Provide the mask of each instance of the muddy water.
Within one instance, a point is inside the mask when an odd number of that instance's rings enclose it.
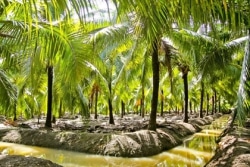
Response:
[[[170,150],[164,152],[160,154],[154,156],[141,158],[123,158],[106,156],[92,155],[74,152],[37,147],[8,143],[0,142],[0,152],[3,154],[16,154],[30,156],[34,156],[42,158],[48,159],[65,167],[200,167],[205,165],[214,154],[216,146],[215,140],[221,132],[225,125],[228,118],[228,116],[223,116],[218,119],[208,126],[205,126],[202,131],[191,136],[187,138],[183,144]]]

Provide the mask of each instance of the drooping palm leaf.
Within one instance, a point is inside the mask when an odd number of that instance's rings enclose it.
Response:
[[[172,91],[173,89],[173,81],[172,83],[173,76],[172,72],[173,68],[172,70],[172,64],[173,66],[171,59],[178,54],[177,51],[177,50],[170,41],[169,39],[164,39],[162,40],[163,48],[163,49],[165,53],[164,60],[162,62],[165,67],[166,65],[169,75],[170,82],[171,92],[174,92]]]
[[[17,89],[15,85],[11,82],[9,78],[3,70],[0,70],[0,98],[1,106],[6,110],[10,109],[14,110],[16,109],[12,107],[15,107],[17,102]]]
[[[241,75],[240,79],[240,83],[238,91],[238,95],[237,108],[235,112],[236,112],[237,116],[237,120],[238,120],[240,125],[243,125],[245,122],[247,116],[248,116],[250,108],[250,103],[249,99],[250,91],[250,34],[250,30],[248,30],[248,41],[245,48],[245,52],[244,59],[242,65]],[[232,123],[234,121],[233,119]]]
[[[80,103],[82,107],[80,111],[82,115],[83,115],[88,118],[90,115],[89,111],[88,102],[87,98],[84,96],[83,91],[80,85],[78,85],[76,90],[79,95],[80,99]]]

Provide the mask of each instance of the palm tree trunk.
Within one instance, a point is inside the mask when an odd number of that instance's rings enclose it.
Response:
[[[142,89],[140,90],[142,91],[141,94],[141,103],[140,112],[142,113],[140,113],[142,117],[143,118],[144,118],[145,110],[145,101],[144,103],[145,99],[145,91],[144,93],[145,89],[145,77],[146,71],[146,67],[145,65],[142,72],[141,85]]]
[[[98,116],[97,113],[98,97],[98,89],[96,89],[95,92],[95,112],[94,110],[95,114],[94,117],[96,120]]]
[[[15,102],[14,112],[14,116],[13,121],[16,121],[17,119],[17,113],[16,110],[17,112],[17,107],[15,106],[17,106]]]
[[[218,91],[214,90],[214,113],[217,113],[217,92]]]
[[[52,95],[53,79],[53,66],[48,66],[47,70],[48,82],[48,90],[47,105],[47,114],[46,118],[45,127],[51,128],[52,126],[51,122],[52,116]]]
[[[153,130],[156,131],[156,120],[157,110],[158,100],[159,82],[159,69],[158,52],[158,46],[157,41],[154,41],[153,46],[152,62],[153,80],[153,92],[151,102],[151,110],[149,123],[148,128],[149,130]]]
[[[221,96],[219,96],[218,101],[218,111],[220,114],[221,110]]]
[[[199,117],[202,118],[203,118],[203,108],[204,94],[204,84],[201,80],[201,91],[200,104],[200,108]]]
[[[121,117],[122,119],[125,113],[125,104],[122,100],[121,103]]]
[[[182,104],[181,111],[182,114],[184,114],[184,111],[185,99]]]
[[[213,95],[212,97],[212,115],[214,115],[215,102],[214,97]]]
[[[188,77],[188,73],[184,73],[183,75],[184,89],[184,117],[183,121],[186,123],[188,123],[188,79],[187,75]]]
[[[208,114],[209,110],[209,94],[207,92],[207,103],[206,116],[210,115]]]
[[[141,114],[142,118],[144,118],[145,110],[144,101],[145,99],[144,86],[142,88],[142,92],[141,105]]]
[[[108,99],[109,113],[109,124],[114,124],[113,114],[112,107],[112,102],[110,98]]]
[[[163,116],[163,112],[164,102],[164,93],[162,89],[161,92],[161,116]]]
[[[110,97],[108,99],[109,113],[109,122],[110,124],[114,124],[113,111],[112,101],[111,98],[112,93],[111,90],[112,92],[111,87],[111,82],[110,80],[109,84],[108,88],[109,86]]]

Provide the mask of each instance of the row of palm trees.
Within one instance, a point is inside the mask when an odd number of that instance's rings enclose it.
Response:
[[[242,46],[249,40],[246,28],[248,24],[247,9],[247,1],[200,2],[194,1],[174,1],[168,2],[161,0],[155,2],[150,0],[127,2],[115,0],[111,1],[106,0],[101,3],[97,1],[57,0],[45,1],[8,1],[0,2],[1,78],[1,108],[4,114],[13,113],[14,119],[23,112],[29,117],[40,114],[46,109],[46,127],[51,127],[51,121],[52,113],[62,115],[65,111],[78,112],[89,117],[89,109],[94,110],[96,118],[98,112],[109,111],[109,123],[114,124],[113,112],[119,110],[120,104],[128,109],[133,110],[132,106],[140,100],[141,115],[144,116],[145,110],[150,110],[149,130],[156,130],[156,117],[159,106],[159,92],[162,91],[162,104],[166,103],[169,108],[182,107],[184,102],[184,121],[188,123],[188,105],[200,104],[200,117],[202,117],[204,108],[203,104],[205,94],[209,101],[211,93],[213,101],[212,111],[216,111],[217,103],[232,106],[237,104],[242,120],[247,113],[243,104],[248,104],[248,97],[245,91],[249,88],[241,85],[247,85],[248,71],[248,52],[243,56]],[[239,87],[239,78],[241,79],[239,92],[237,101],[237,87]],[[245,63],[242,71],[241,68],[243,57]],[[102,17],[98,15],[101,11],[105,13]],[[209,103],[206,102],[208,111]]]

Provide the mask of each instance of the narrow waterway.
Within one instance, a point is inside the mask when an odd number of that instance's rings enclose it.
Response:
[[[34,156],[43,158],[48,159],[65,167],[200,167],[205,165],[211,158],[214,154],[216,147],[215,141],[218,136],[226,125],[229,116],[225,115],[215,121],[210,125],[204,127],[202,131],[191,136],[187,138],[183,144],[170,150],[166,151],[154,156],[141,158],[123,158],[106,156],[92,155],[75,152],[60,150],[37,147],[10,143],[0,142],[0,150],[1,154],[14,154],[30,156]]]

